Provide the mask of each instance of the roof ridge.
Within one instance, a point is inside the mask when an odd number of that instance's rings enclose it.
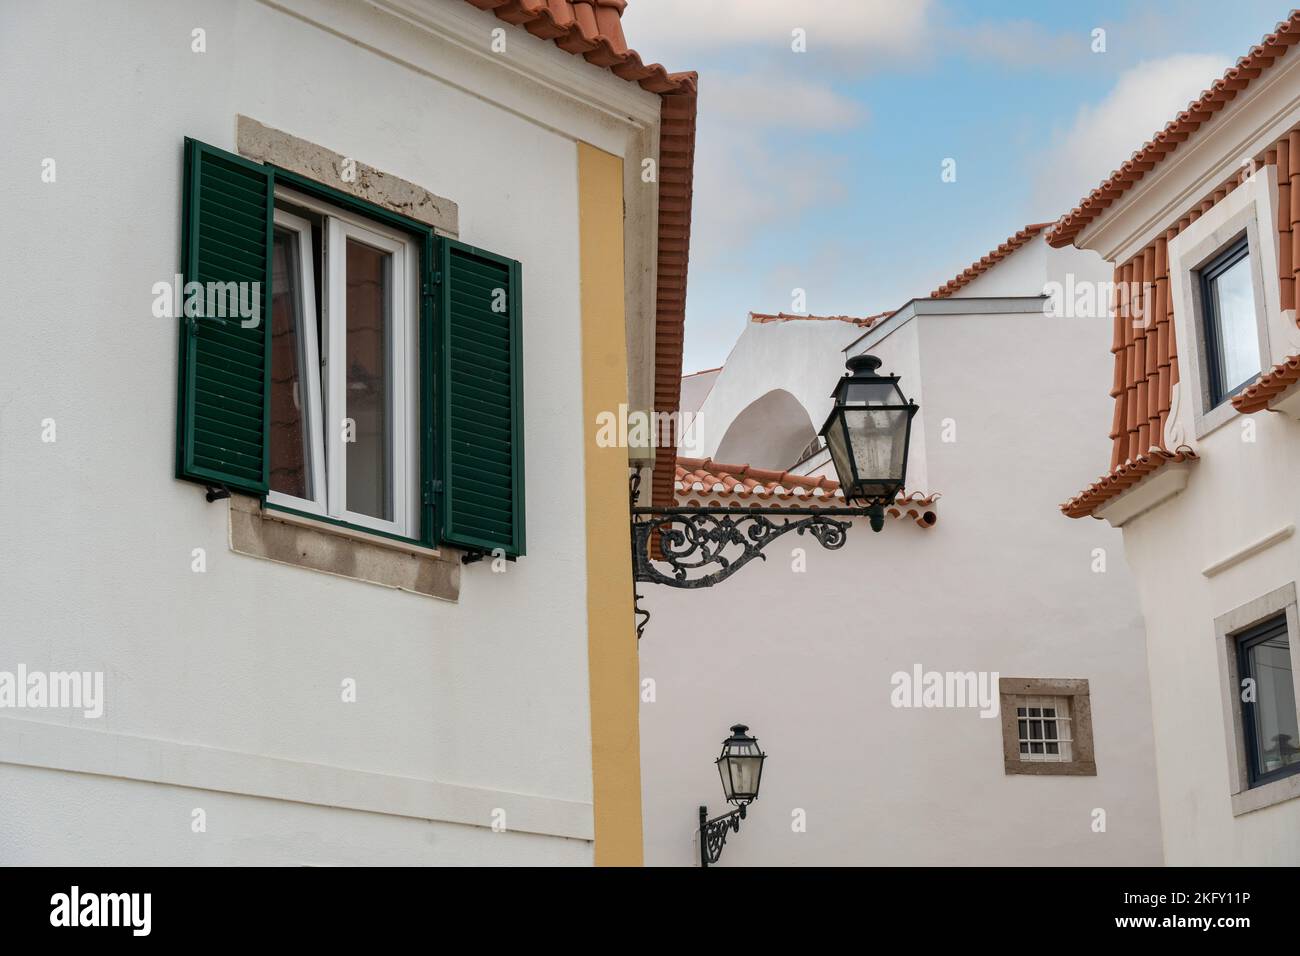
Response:
[[[1053,225],[1053,221],[1027,224],[992,250],[974,262],[962,272],[930,293],[930,298],[947,298],[1027,243],[1048,227]]]
[[[1183,110],[1178,113],[1074,207],[1059,218],[1048,234],[1048,242],[1055,247],[1066,245],[1118,198],[1222,109],[1240,92],[1300,40],[1300,10],[1292,9],[1286,20],[1277,22],[1274,30],[1242,56]]]
[[[638,84],[650,93],[696,93],[698,74],[693,71],[671,73],[660,63],[646,64],[635,50],[628,47],[621,25],[621,14],[625,5],[608,0],[471,0],[465,0],[478,9],[491,12],[503,21],[523,27],[537,37],[552,40],[557,47],[573,55],[580,55],[592,64],[609,70],[621,78]]]
[[[839,321],[856,325],[860,327],[869,327],[877,321],[893,314],[892,310],[866,316],[834,315],[817,315],[809,313],[765,313],[750,311],[749,316],[750,322],[757,324],[765,324],[775,322],[798,321]]]

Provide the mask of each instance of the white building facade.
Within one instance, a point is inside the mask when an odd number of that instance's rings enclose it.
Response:
[[[1300,431],[1295,384],[1300,377],[1300,335],[1296,323],[1297,159],[1300,153],[1300,16],[1294,13],[1051,230],[1051,243],[1097,251],[1115,267],[1114,369],[1093,382],[1113,398],[1110,465],[1105,474],[1061,506],[1073,518],[1094,517],[1121,529],[1145,615],[1165,857],[1176,865],[1295,865],[1300,860],[1300,738],[1297,710],[1300,640],[1295,611],[1300,559],[1294,532],[1300,505],[1295,479],[1300,462]],[[1108,419],[1103,413],[1080,435],[1100,434]]]
[[[635,638],[628,581],[627,449],[597,449],[586,423],[602,408],[654,408],[659,185],[689,174],[694,78],[643,65],[616,30],[622,3],[551,4],[539,36],[461,0],[114,3],[6,5],[0,16],[0,66],[12,95],[0,107],[9,148],[36,165],[3,184],[6,305],[0,328],[0,670],[14,679],[0,694],[0,862],[34,864],[639,864]],[[172,278],[219,280],[221,273],[262,283],[250,300],[262,315],[185,323]],[[82,707],[30,692],[35,674],[90,674]],[[678,153],[659,152],[675,109]],[[660,162],[656,182],[641,179],[644,157]]]
[[[808,536],[786,535],[727,581],[700,591],[642,585],[650,620],[641,643],[643,783],[647,864],[697,865],[695,830],[700,804],[715,816],[726,809],[712,762],[731,723],[745,723],[767,754],[760,795],[718,865],[952,865],[1159,864],[1161,857],[1142,629],[1137,597],[1117,532],[1103,525],[1055,522],[1046,516],[1077,466],[1102,445],[1079,447],[1078,435],[1107,405],[1091,386],[1108,361],[1078,344],[1106,340],[1106,321],[1045,314],[1044,289],[1107,274],[1098,256],[1048,247],[1037,224],[1026,228],[935,294],[884,316],[861,319],[754,315],[702,402],[678,460],[679,505],[840,506],[826,450],[805,454],[831,406],[830,392],[852,354],[875,354],[921,408],[913,421],[906,489],[878,535],[856,518],[842,550],[824,550]]]

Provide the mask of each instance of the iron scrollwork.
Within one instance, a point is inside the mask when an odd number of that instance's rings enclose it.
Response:
[[[740,821],[746,817],[745,805],[712,820],[707,817],[707,809],[704,805],[699,808],[699,836],[702,868],[718,861],[730,832],[738,832],[740,828]]]
[[[824,549],[835,550],[844,547],[852,517],[867,517],[874,532],[883,528],[885,501],[873,501],[858,507],[792,508],[715,507],[638,507],[640,474],[634,470],[630,479],[631,541],[633,553],[634,608],[639,619],[636,628],[639,641],[651,616],[639,603],[643,596],[635,590],[638,583],[655,583],[677,588],[708,588],[725,580],[755,558],[767,559],[762,550],[773,541],[791,531],[812,536]],[[657,564],[667,565],[664,571]]]
[[[755,558],[767,559],[762,550],[777,538],[791,531],[812,536],[822,547],[832,551],[844,546],[850,522],[831,515],[865,513],[851,509],[838,509],[830,514],[806,509],[769,509],[733,508],[703,509],[675,508],[633,508],[634,577],[637,582],[655,583],[680,588],[707,588],[724,581]],[[651,545],[658,544],[658,553],[652,560]],[[666,572],[655,566],[657,562],[668,566]]]

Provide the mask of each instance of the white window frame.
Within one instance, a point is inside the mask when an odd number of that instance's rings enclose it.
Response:
[[[1281,613],[1285,613],[1291,657],[1294,692],[1300,707],[1300,633],[1300,608],[1297,603],[1297,587],[1294,580],[1214,619],[1214,634],[1220,674],[1219,684],[1227,750],[1229,792],[1233,817],[1238,816],[1300,797],[1300,773],[1251,787],[1243,716],[1240,701],[1241,686],[1237,650],[1237,635]]]
[[[1200,271],[1244,233],[1247,238],[1261,372],[1275,364],[1270,338],[1270,316],[1277,313],[1277,279],[1266,279],[1266,268],[1277,261],[1276,232],[1269,197],[1276,174],[1273,166],[1265,166],[1182,230],[1168,245],[1169,272],[1177,331],[1181,389],[1189,390],[1193,435],[1198,441],[1240,415],[1229,400],[1214,406],[1210,387]]]
[[[419,252],[415,242],[407,235],[292,190],[276,190],[275,198],[311,210],[324,216],[321,336],[319,347],[313,335],[303,357],[315,407],[312,413],[313,487],[324,500],[315,503],[271,491],[268,502],[403,538],[416,538],[420,532],[418,401]],[[346,399],[346,241],[351,238],[391,254],[391,290],[387,323],[389,365],[387,371],[390,401],[388,412],[392,521],[348,510],[346,506],[346,445],[344,438]],[[304,269],[304,302],[315,306],[310,223],[277,207],[274,220],[300,233],[300,260]]]
[[[1020,750],[1020,759],[1025,762],[1068,763],[1073,761],[1073,746],[1071,697],[1064,695],[1043,696],[1026,694],[1012,696],[1016,714],[1017,726],[1023,719],[1027,724],[1052,722],[1056,727],[1056,736],[1048,738],[1044,729],[1044,737],[1033,738],[1031,726],[1024,737],[1017,734],[1019,747],[1027,745],[1028,749]],[[1055,716],[1050,717],[1042,716],[1041,711],[1046,708],[1055,709]],[[1044,752],[1036,754],[1031,751],[1034,743],[1041,745]],[[1057,745],[1057,753],[1049,753],[1047,747],[1052,744]],[[1030,709],[1040,709],[1040,715],[1035,717],[1029,714]],[[1026,709],[1026,715],[1022,718],[1019,713],[1020,708]]]
[[[313,497],[305,499],[269,489],[267,499],[271,503],[321,516],[327,516],[326,462],[323,438],[322,392],[320,385],[320,361],[315,324],[316,309],[311,226],[309,221],[277,207],[274,211],[274,225],[296,234],[298,248],[299,280],[301,287],[299,325],[296,336],[299,348],[299,401],[303,403],[305,391],[305,407],[300,408],[304,418],[303,427],[307,437],[309,460],[307,464]]]
[[[405,536],[414,536],[413,517],[418,511],[413,499],[412,460],[418,461],[413,411],[417,314],[413,279],[418,271],[418,258],[412,260],[414,243],[369,224],[333,214],[326,221],[326,247],[327,327],[326,364],[328,424],[327,432],[329,499],[334,516],[351,524]],[[387,328],[389,364],[387,370],[390,401],[387,417],[391,455],[392,521],[350,511],[346,506],[346,451],[344,435],[346,416],[346,243],[350,239],[391,254],[391,290]]]

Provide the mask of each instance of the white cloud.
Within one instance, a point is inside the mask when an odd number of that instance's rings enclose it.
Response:
[[[662,61],[671,69],[690,68],[674,58],[698,49],[715,52],[723,48],[762,45],[789,50],[794,28],[806,30],[808,52],[820,49],[851,49],[865,54],[906,51],[923,41],[932,0],[715,0],[630,0],[622,20],[629,44],[650,61]]]
[[[1056,135],[1043,156],[1034,163],[1038,172],[1033,191],[1035,207],[1046,217],[1057,217],[1077,205],[1079,201],[1225,71],[1230,61],[1215,55],[1181,54],[1138,64],[1122,73],[1110,93],[1098,103],[1081,107],[1068,129]]]
[[[813,207],[839,199],[846,194],[844,179],[848,171],[843,159],[812,149],[803,150],[786,142],[780,151],[774,150],[760,131],[713,123],[700,129],[697,144],[691,256],[692,268],[725,268],[729,258],[742,259],[761,230],[793,227]]]
[[[701,96],[700,109],[706,121],[760,128],[827,130],[853,127],[865,119],[865,110],[859,103],[838,93],[830,86],[800,79],[764,74],[739,75],[716,73],[710,75],[706,96]]]
[[[992,61],[1013,69],[1026,70],[1048,68],[1059,71],[1066,66],[1076,67],[1086,62],[1086,58],[1098,55],[1091,52],[1092,37],[1089,31],[1056,32],[1037,22],[1029,20],[1006,20],[985,22],[949,31],[935,42],[946,49],[958,50],[972,57]]]
[[[836,92],[830,85],[785,75],[714,73],[709,77],[708,96],[701,95],[697,138],[692,247],[692,264],[719,267],[743,254],[750,242],[764,229],[789,227],[817,206],[837,200],[847,193],[844,178],[850,171],[844,156],[800,142],[804,134],[844,130],[866,121],[866,111],[859,103]]]

